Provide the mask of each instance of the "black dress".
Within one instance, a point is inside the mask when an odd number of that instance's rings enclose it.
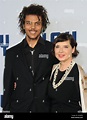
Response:
[[[48,94],[50,99],[51,105],[50,112],[57,113],[65,112],[63,113],[68,112],[81,112],[80,96],[79,83],[79,74],[77,66],[77,64],[75,64],[70,72],[67,77],[61,85],[55,89],[54,89],[52,85],[54,73],[52,76],[52,78],[49,82],[48,89]],[[56,84],[59,81],[65,72],[66,71],[58,71],[58,75],[56,80]]]

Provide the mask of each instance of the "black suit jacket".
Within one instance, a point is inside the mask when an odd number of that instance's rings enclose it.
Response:
[[[6,51],[5,63],[4,76],[4,87],[3,104],[3,109],[4,111],[17,112],[49,112],[49,104],[47,94],[47,87],[51,71],[53,64],[57,62],[55,58],[50,54],[51,52],[52,47],[52,43],[49,42],[40,38],[43,42],[44,40],[44,45],[40,46],[39,54],[36,56],[40,58],[39,59],[38,62],[36,57],[36,63],[37,73],[35,78],[33,77],[31,69],[27,64],[25,57],[23,46],[23,45],[25,38],[22,42],[15,46],[11,48]],[[14,88],[14,81],[17,85],[15,90]]]

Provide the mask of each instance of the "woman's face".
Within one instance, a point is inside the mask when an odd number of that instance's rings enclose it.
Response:
[[[57,42],[55,45],[54,50],[56,58],[61,62],[68,61],[66,60],[71,60],[72,58],[72,53],[74,52],[75,48],[76,47],[72,48],[71,44],[70,46],[70,42],[68,39],[67,41],[61,42]]]

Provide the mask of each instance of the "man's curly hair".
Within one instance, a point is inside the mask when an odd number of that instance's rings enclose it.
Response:
[[[25,34],[25,30],[23,28],[24,22],[25,24],[25,19],[26,15],[37,15],[39,18],[39,15],[42,19],[43,32],[42,30],[43,33],[46,29],[48,24],[50,24],[49,19],[47,15],[47,11],[42,5],[32,4],[30,6],[26,7],[23,8],[22,13],[21,11],[18,17],[19,19],[19,23],[20,31],[24,34]]]

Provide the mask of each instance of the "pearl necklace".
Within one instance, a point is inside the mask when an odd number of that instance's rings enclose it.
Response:
[[[54,90],[55,89],[59,86],[61,85],[68,75],[73,67],[75,63],[76,62],[72,61],[71,62],[70,66],[66,69],[65,73],[56,85],[56,80],[58,73],[58,71],[60,67],[60,62],[58,65],[55,71],[52,85],[53,85]]]

